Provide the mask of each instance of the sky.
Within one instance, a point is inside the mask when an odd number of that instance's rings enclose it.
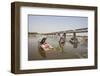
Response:
[[[43,33],[47,33],[61,31],[69,30],[73,30],[81,28],[87,28],[88,26],[88,17],[79,17],[75,16],[77,17],[73,16],[49,16],[45,15],[47,16],[43,15],[45,16],[41,15],[28,15],[28,32],[34,32]]]

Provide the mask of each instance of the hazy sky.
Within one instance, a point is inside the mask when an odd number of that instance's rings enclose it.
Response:
[[[28,31],[31,32],[46,33],[60,31],[68,30],[72,30],[80,28],[87,28],[88,26],[88,18],[86,17],[81,17],[67,16],[45,16],[39,15],[41,16],[37,15],[29,15],[28,18],[29,19],[28,22],[29,20],[28,25]]]

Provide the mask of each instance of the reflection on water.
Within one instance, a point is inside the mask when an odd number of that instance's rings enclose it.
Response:
[[[40,55],[44,58],[46,58],[46,52],[40,47],[39,46],[39,51]]]
[[[39,44],[40,46],[39,42],[42,38],[42,36],[41,35],[35,36],[31,35],[33,36],[29,36],[28,39],[28,60],[38,60],[53,59],[74,59],[83,58],[87,58],[88,57],[88,53],[87,46],[88,48],[86,37],[76,37],[78,38],[79,44],[77,45],[78,47],[77,48],[73,48],[73,46],[69,41],[71,37],[69,36],[66,37],[66,42],[63,49],[64,52],[62,54],[62,50],[59,45],[59,37],[55,36],[47,36],[47,42],[52,46],[53,46],[54,49],[49,51],[45,51],[41,48],[40,48]]]

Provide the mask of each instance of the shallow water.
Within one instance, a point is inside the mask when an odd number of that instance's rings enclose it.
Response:
[[[46,52],[42,50],[42,52],[39,48],[39,42],[42,38],[42,36],[29,36],[28,39],[28,60],[40,60],[55,59],[74,59],[87,58],[88,56],[87,43],[85,42],[84,44],[83,39],[82,37],[78,37],[79,43],[77,48],[73,48],[73,46],[69,41],[71,37],[66,37],[66,43],[65,43],[63,51],[62,50],[59,45],[59,41],[58,43],[59,39],[59,37],[55,36],[47,36],[47,41],[52,47],[53,45],[54,50],[48,51]]]

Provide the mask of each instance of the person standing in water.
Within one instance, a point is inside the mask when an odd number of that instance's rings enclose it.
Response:
[[[64,50],[64,46],[66,41],[66,33],[63,33],[62,37],[61,35],[60,37],[59,44],[63,54]]]

